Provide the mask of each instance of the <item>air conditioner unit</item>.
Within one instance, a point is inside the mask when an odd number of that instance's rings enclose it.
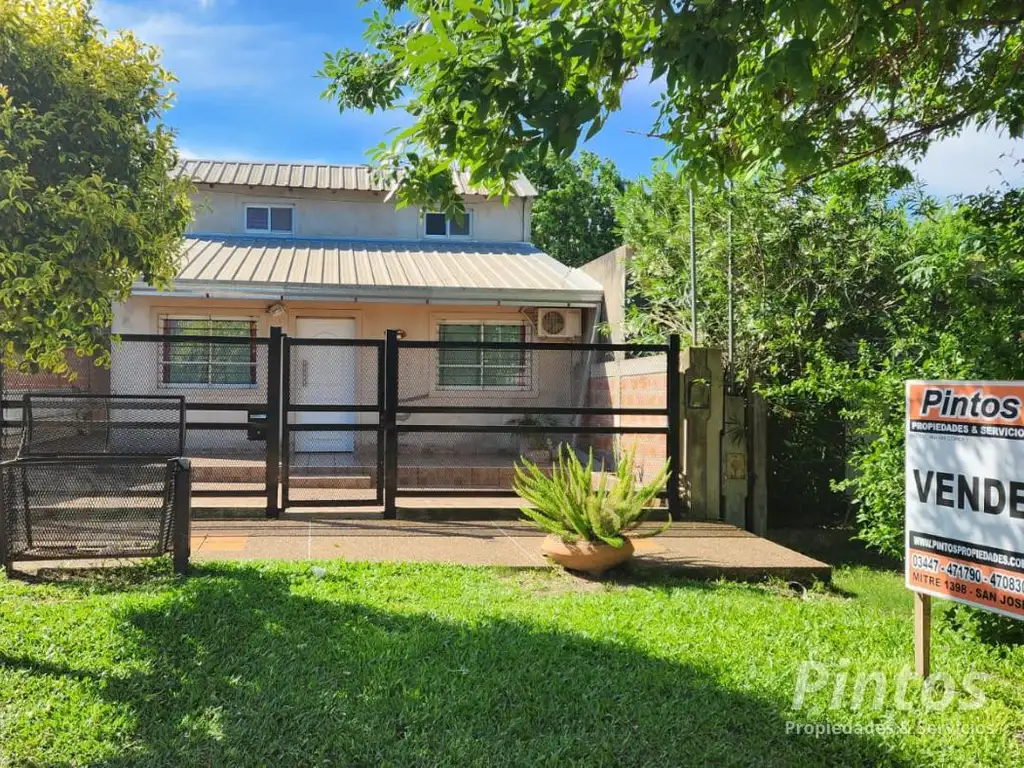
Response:
[[[548,308],[549,309],[538,309],[537,330],[538,337],[543,339],[562,338],[575,338],[581,336],[581,313],[580,309]]]

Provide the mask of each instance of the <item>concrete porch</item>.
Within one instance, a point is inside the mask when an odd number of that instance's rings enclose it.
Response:
[[[553,567],[539,552],[544,534],[520,520],[382,520],[373,513],[350,512],[343,516],[323,516],[277,520],[193,520],[190,558],[195,566],[207,561],[316,561],[339,560],[371,562],[442,563],[469,566],[494,566],[521,569],[543,569]],[[831,580],[832,566],[725,523],[680,521],[659,537],[634,540],[636,553],[628,568],[633,571],[658,571],[696,579],[761,580],[771,578],[797,581],[808,585],[816,580],[827,582]],[[16,572],[31,576],[44,569],[71,569],[124,564],[132,559],[27,561],[16,563]]]
[[[350,512],[347,517],[298,519],[271,521],[198,521],[194,523],[192,554],[194,562],[209,560],[325,560],[336,559],[383,562],[441,562],[475,566],[488,565],[521,568],[546,568],[551,566],[539,551],[544,534],[522,521],[502,520],[451,521],[383,520]],[[682,521],[660,537],[637,540],[634,567],[648,567],[700,579],[726,578],[740,580],[775,578],[808,582],[815,580],[828,581],[831,577],[831,566],[724,523]]]

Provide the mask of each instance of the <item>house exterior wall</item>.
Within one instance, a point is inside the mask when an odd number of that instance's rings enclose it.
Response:
[[[479,321],[500,321],[534,323],[536,312],[501,307],[383,303],[349,303],[286,301],[284,314],[272,321],[264,301],[177,298],[168,296],[135,296],[116,308],[114,333],[159,334],[161,316],[174,315],[256,319],[259,338],[268,336],[273,322],[294,338],[299,318],[353,318],[356,338],[384,339],[388,329],[403,330],[407,340],[437,340],[440,322]],[[527,390],[460,389],[455,392],[437,387],[435,350],[404,349],[400,358],[400,399],[418,405],[581,405],[586,395],[585,354],[566,351],[533,351],[531,360],[532,386]],[[191,401],[260,404],[266,400],[265,347],[260,351],[257,385],[251,389],[182,387],[161,383],[158,343],[126,343],[112,355],[111,387],[116,394],[122,385],[133,394],[183,394]],[[457,454],[490,451],[519,455],[524,448],[517,436],[496,434],[440,433],[407,433],[401,444],[422,451]],[[356,403],[377,403],[376,355],[365,349],[357,352]],[[189,436],[198,449],[243,452],[255,449],[243,432]],[[403,423],[488,424],[508,424],[512,415],[413,414]],[[244,411],[213,411],[190,413],[190,421],[235,422],[245,419]],[[374,432],[356,432],[356,451],[373,451]],[[357,413],[357,423],[376,423],[376,413]]]
[[[294,206],[293,236],[303,238],[336,238],[416,240],[424,238],[420,209],[414,206],[398,209],[384,193],[331,192],[312,190],[284,190],[276,188],[207,187],[193,193],[194,217],[190,233],[245,235],[244,214],[246,204],[283,205]],[[530,200],[522,198],[512,198],[507,206],[503,202],[476,197],[466,199],[466,207],[473,212],[471,240],[498,242],[529,241]]]

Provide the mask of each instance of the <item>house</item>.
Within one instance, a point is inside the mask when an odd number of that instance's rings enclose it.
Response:
[[[530,244],[531,206],[536,193],[529,181],[519,177],[509,203],[483,195],[459,173],[453,179],[466,204],[463,219],[416,207],[398,208],[367,167],[185,160],[176,172],[194,181],[195,217],[185,241],[179,273],[171,291],[161,291],[140,282],[128,300],[115,308],[114,331],[120,334],[182,334],[263,338],[277,325],[290,337],[321,339],[383,339],[388,329],[398,329],[404,339],[490,341],[591,341],[605,289],[599,281],[582,271],[562,265]],[[585,385],[581,359],[573,372],[558,355],[531,351],[509,355],[446,355],[426,350],[402,362],[402,399],[409,402],[483,404],[571,403]],[[252,353],[222,352],[207,343],[190,344],[184,354],[172,347],[126,343],[113,351],[110,388],[113,393],[180,393],[205,403],[202,420],[214,423],[239,419],[237,411],[212,409],[216,403],[261,405],[267,397],[255,346]],[[294,401],[365,404],[376,397],[377,380],[357,349],[296,348]],[[364,435],[349,432],[313,432],[297,435],[299,452],[352,452]],[[247,434],[192,431],[189,440],[204,450],[245,450]],[[364,422],[377,414],[310,414],[301,415],[304,420]],[[434,449],[479,448],[480,440],[428,445],[423,435],[420,447]]]
[[[607,323],[613,342],[621,342],[627,251],[621,248],[577,269],[559,263],[530,244],[531,208],[536,192],[527,179],[517,179],[509,203],[483,195],[458,173],[453,179],[466,204],[463,219],[416,207],[399,208],[366,167],[187,160],[175,171],[193,180],[195,216],[182,247],[178,276],[168,291],[137,283],[128,299],[115,306],[109,369],[72,357],[75,381],[9,372],[0,386],[5,416],[0,455],[17,448],[24,393],[79,390],[129,404],[136,395],[182,396],[187,404],[186,454],[193,458],[197,493],[211,496],[273,496],[269,474],[280,467],[282,505],[293,504],[297,495],[322,503],[380,501],[385,475],[385,433],[397,440],[397,485],[408,490],[510,490],[513,462],[523,453],[541,454],[560,441],[611,459],[621,449],[636,449],[644,471],[657,471],[666,454],[667,386],[665,355],[608,361],[592,344]],[[147,412],[122,404],[118,416],[129,425],[111,435],[111,442],[146,440]],[[398,389],[394,420],[384,429],[384,382]],[[282,442],[267,440],[266,418],[283,407]],[[399,332],[397,366],[385,359],[383,342],[389,329]],[[440,346],[438,342],[513,342],[513,347],[488,348]],[[287,335],[278,365],[270,351],[274,327]],[[543,346],[514,347],[515,342],[544,342]]]

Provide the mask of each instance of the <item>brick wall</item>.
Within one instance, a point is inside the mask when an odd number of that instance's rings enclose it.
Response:
[[[637,408],[665,408],[667,393],[667,360],[665,355],[597,363],[593,368],[589,384],[589,406],[594,407]],[[665,436],[656,434],[626,434],[589,435],[596,457],[607,460],[618,453],[635,450],[636,464],[645,477],[651,477],[667,459]],[[636,415],[597,415],[587,417],[583,423],[595,426],[616,426],[616,418],[619,426],[662,427],[667,424],[664,416]]]
[[[0,408],[0,420],[7,423],[0,423],[0,458],[12,458],[20,441],[20,428],[21,410],[17,404],[25,393],[33,392],[46,393],[74,391],[98,394],[108,393],[110,389],[110,377],[108,369],[96,366],[91,358],[83,358],[69,352],[67,358],[70,367],[77,374],[74,380],[69,380],[66,374],[43,372],[29,374],[5,368],[0,373],[0,399],[11,407]]]
[[[67,362],[76,375],[73,381],[65,374],[42,372],[29,374],[9,369],[3,370],[3,388],[7,399],[16,398],[25,392],[50,392],[67,390],[100,394],[109,392],[109,370],[95,365],[92,358],[79,357],[72,353],[68,353]]]

